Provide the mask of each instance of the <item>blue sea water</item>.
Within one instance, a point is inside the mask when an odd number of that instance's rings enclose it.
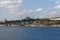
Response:
[[[60,28],[47,27],[46,28],[44,27],[0,27],[0,40],[60,40]]]

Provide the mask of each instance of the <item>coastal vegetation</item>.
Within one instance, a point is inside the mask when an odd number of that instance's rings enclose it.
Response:
[[[12,20],[8,21],[0,22],[0,26],[58,26],[59,25],[60,27],[60,20],[50,20],[50,18],[45,18],[41,19],[37,18],[39,19],[35,19],[28,17],[27,18],[20,20]]]

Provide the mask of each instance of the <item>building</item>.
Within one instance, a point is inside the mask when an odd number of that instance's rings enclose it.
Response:
[[[49,19],[51,20],[60,20],[60,17],[53,17],[51,18]]]

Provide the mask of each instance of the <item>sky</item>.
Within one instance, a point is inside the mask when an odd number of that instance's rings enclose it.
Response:
[[[6,20],[4,19],[9,20],[15,20],[22,19],[27,17],[36,18],[45,18],[56,17],[60,17],[60,0],[0,0],[0,20]]]

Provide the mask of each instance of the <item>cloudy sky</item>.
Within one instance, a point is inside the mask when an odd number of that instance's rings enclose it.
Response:
[[[9,20],[18,19],[22,19],[26,17],[36,18],[40,18],[53,17],[60,16],[60,0],[0,0],[0,20],[4,20],[5,19]]]

